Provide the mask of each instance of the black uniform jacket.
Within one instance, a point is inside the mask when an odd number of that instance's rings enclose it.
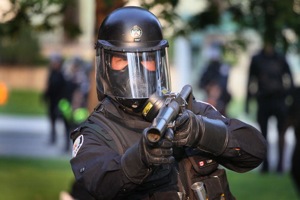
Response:
[[[73,157],[71,160],[72,169],[78,182],[84,186],[96,199],[178,199],[177,191],[179,190],[177,179],[178,175],[177,167],[179,166],[183,156],[178,154],[174,151],[174,156],[177,162],[172,165],[157,167],[143,183],[137,184],[130,182],[123,172],[120,163],[122,155],[129,147],[140,140],[144,128],[148,127],[151,123],[147,122],[140,116],[130,114],[119,108],[117,104],[106,97],[95,109],[86,121],[93,125],[77,129],[71,136],[74,141],[73,152]],[[237,172],[245,172],[255,168],[262,162],[266,155],[266,143],[260,132],[255,128],[247,124],[236,119],[230,119],[223,116],[212,106],[204,102],[193,100],[190,108],[195,114],[221,120],[227,125],[229,134],[229,141],[224,153],[217,157],[210,157],[220,164],[227,168]],[[176,195],[172,196],[175,190]]]

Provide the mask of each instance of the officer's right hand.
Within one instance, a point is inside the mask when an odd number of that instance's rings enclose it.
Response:
[[[143,136],[140,142],[140,146],[141,158],[145,165],[149,167],[156,166],[163,164],[170,164],[174,162],[172,143],[170,140],[166,139],[162,139],[156,144],[150,144],[145,138]]]
[[[121,159],[121,166],[126,177],[132,182],[138,184],[142,183],[145,178],[150,174],[153,168],[163,164],[170,164],[174,162],[172,144],[171,140],[163,139],[161,141],[154,145],[151,144],[146,141],[145,137],[142,137],[136,144],[131,147],[127,149]]]

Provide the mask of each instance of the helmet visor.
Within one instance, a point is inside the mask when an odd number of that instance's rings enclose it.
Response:
[[[156,92],[161,95],[162,90],[170,90],[170,85],[167,54],[166,49],[153,51],[139,52],[121,52],[111,51],[100,47],[99,52],[96,60],[98,69],[96,75],[97,81],[101,81],[103,86],[104,94],[118,98],[133,99],[145,99],[150,97],[150,95]]]

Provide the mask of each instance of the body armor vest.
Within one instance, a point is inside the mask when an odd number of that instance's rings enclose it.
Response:
[[[155,180],[148,180],[149,182],[144,184],[140,189],[149,192],[153,187],[153,183],[157,186],[173,185],[176,184],[178,189],[178,193],[176,196],[183,200],[186,199],[190,200],[197,199],[191,187],[192,184],[198,182],[204,182],[207,200],[234,200],[235,198],[231,195],[228,184],[226,174],[224,169],[218,169],[218,163],[207,157],[199,155],[199,152],[191,149],[182,149],[174,149],[174,156],[177,162],[172,169],[162,169],[151,178]],[[124,154],[127,149],[139,140],[144,129],[151,125],[151,123],[147,122],[140,116],[132,115],[117,109],[115,105],[107,99],[104,99],[95,109],[86,121],[70,135],[74,141],[80,133],[85,127],[96,134],[100,134],[103,138],[103,141],[111,148],[120,154]],[[163,193],[160,193],[160,197],[155,196],[155,199],[170,199],[170,193],[166,193],[165,197]]]

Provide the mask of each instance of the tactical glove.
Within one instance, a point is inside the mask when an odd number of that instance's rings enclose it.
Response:
[[[152,168],[164,164],[170,164],[174,162],[173,152],[172,147],[172,142],[166,139],[163,139],[158,143],[154,145],[149,144],[143,136],[139,142],[134,145],[128,149],[126,151],[121,160],[121,165],[124,172],[128,179],[132,182],[138,184],[142,183],[145,178],[152,172]]]
[[[186,110],[175,120],[175,132],[173,142],[175,146],[185,146],[194,148],[196,147],[203,151],[207,152],[216,156],[222,154],[226,147],[228,142],[228,138],[227,127],[221,120],[210,119],[200,115],[195,115],[191,110]]]

